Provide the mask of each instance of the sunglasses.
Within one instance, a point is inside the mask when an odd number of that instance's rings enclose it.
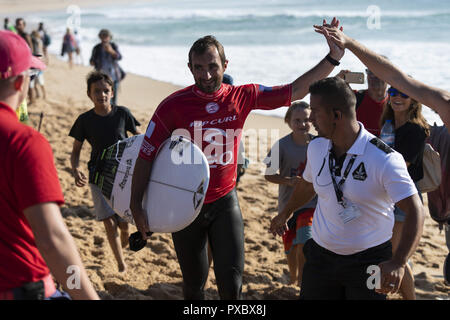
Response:
[[[391,87],[388,90],[388,94],[393,97],[399,94],[402,98],[409,98],[409,96],[401,92],[395,88]]]

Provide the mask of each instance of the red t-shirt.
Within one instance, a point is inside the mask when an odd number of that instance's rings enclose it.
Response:
[[[291,94],[292,86],[288,85],[273,87],[266,87],[255,84],[236,86],[222,84],[221,88],[213,94],[206,94],[193,85],[178,91],[171,95],[161,102],[154,114],[147,128],[145,138],[142,144],[139,156],[149,161],[153,160],[160,145],[177,129],[181,129],[202,149],[209,163],[210,169],[210,180],[205,203],[210,203],[224,196],[234,188],[236,182],[237,156],[243,126],[246,119],[252,109],[273,109],[291,104]]]
[[[383,110],[385,104],[388,98],[387,95],[382,101],[378,102],[372,99],[365,89],[363,99],[358,107],[357,106],[356,112],[357,120],[363,123],[365,129],[374,135],[379,136],[381,128],[379,123]]]
[[[41,280],[50,273],[48,268],[37,248],[32,230],[23,212],[26,208],[40,203],[51,202],[62,204],[64,200],[54,163],[52,150],[46,139],[35,130],[20,123],[13,109],[4,104],[0,103],[0,252],[0,292],[19,287],[25,283]]]

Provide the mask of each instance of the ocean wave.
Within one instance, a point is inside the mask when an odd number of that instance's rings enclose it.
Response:
[[[230,45],[225,48],[226,54],[229,61],[227,71],[235,80],[236,85],[247,83],[258,83],[269,86],[289,83],[293,81],[300,75],[314,67],[328,52],[328,48],[324,40],[316,43],[307,45],[299,44],[271,45],[240,46]],[[369,40],[364,43],[377,52],[388,56],[391,61],[413,77],[430,85],[450,91],[450,74],[443,66],[450,65],[450,56],[440,54],[450,51],[450,44],[439,42],[406,41],[400,45],[395,41],[388,40],[382,41],[373,41]],[[188,54],[190,43],[183,46],[138,46],[119,43],[123,58],[119,63],[126,71],[159,80],[183,86],[187,86],[193,83],[192,75],[187,67]],[[365,67],[355,56],[348,52],[341,61],[341,68],[364,73]],[[89,55],[96,41],[84,41],[82,51],[84,52],[85,64],[88,65]],[[439,117],[429,110],[424,108],[425,117],[431,124],[435,121],[439,123]],[[61,43],[58,38],[52,43],[49,51],[58,54]],[[283,117],[283,110],[277,110],[272,115]],[[362,89],[367,86],[363,85],[351,85],[355,89]],[[338,68],[332,72],[332,76],[339,72]]]
[[[219,20],[265,19],[286,19],[335,17],[344,18],[366,18],[374,13],[369,10],[364,11],[360,10],[355,11],[343,10],[300,10],[296,9],[270,10],[258,9],[260,10],[248,9],[196,9],[170,10],[149,8],[137,9],[132,8],[125,11],[113,10],[104,12],[100,14],[95,12],[88,12],[84,13],[87,17],[101,15],[111,19],[154,19],[159,21],[164,20],[192,20],[196,19]],[[405,19],[410,18],[436,18],[450,15],[450,10],[444,11],[392,11],[380,10],[381,17]]]

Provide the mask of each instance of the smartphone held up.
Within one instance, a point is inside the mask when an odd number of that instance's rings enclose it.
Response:
[[[364,84],[364,73],[360,72],[348,72],[344,74],[344,79],[347,83]]]

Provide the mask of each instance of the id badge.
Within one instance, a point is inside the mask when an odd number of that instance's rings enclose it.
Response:
[[[356,205],[352,204],[348,204],[343,211],[340,212],[339,215],[344,224],[346,224],[351,221],[361,216],[361,213],[359,209]]]

